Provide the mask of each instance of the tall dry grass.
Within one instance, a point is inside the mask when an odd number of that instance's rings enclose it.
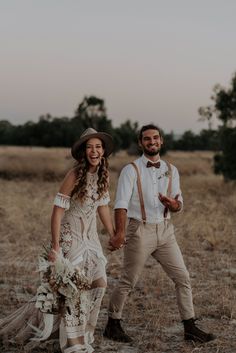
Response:
[[[109,295],[119,276],[122,260],[122,251],[110,253],[106,250],[107,237],[99,222],[99,229],[103,246],[108,259],[108,288],[103,303],[99,319],[96,338],[96,352],[123,352],[188,353],[192,352],[215,353],[236,353],[235,333],[236,321],[235,305],[236,291],[236,260],[235,256],[236,230],[236,188],[234,183],[225,183],[221,177],[212,173],[212,152],[170,152],[165,158],[177,166],[180,172],[182,189],[184,196],[184,212],[173,217],[176,229],[176,236],[181,247],[192,281],[193,293],[196,315],[202,317],[200,325],[217,334],[218,339],[206,345],[194,346],[183,341],[183,334],[176,303],[174,286],[156,262],[151,257],[148,261],[136,289],[128,299],[124,313],[124,324],[136,341],[132,346],[103,339],[101,334],[106,321]],[[50,215],[54,196],[65,173],[74,164],[67,149],[55,149],[6,147],[0,149],[0,186],[1,190],[0,209],[0,228],[1,238],[0,261],[0,292],[1,298],[0,317],[5,316],[32,296],[38,283],[38,277],[36,272],[37,256],[42,245],[50,239]],[[110,159],[111,179],[111,207],[113,203],[118,174],[124,164],[131,160],[124,151]],[[13,346],[9,348],[2,347],[2,352],[19,352],[19,348]],[[54,351],[52,347],[43,345],[40,350],[45,352]]]
[[[47,149],[40,147],[17,147],[8,146],[0,148],[0,177],[7,180],[16,179],[27,179],[29,180],[34,178],[48,181],[61,179],[66,171],[70,166],[71,161],[69,149],[57,148],[51,148]]]

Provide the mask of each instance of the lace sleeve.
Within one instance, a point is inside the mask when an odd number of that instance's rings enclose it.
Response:
[[[57,193],[55,198],[54,201],[54,205],[65,209],[66,210],[68,210],[70,207],[70,196],[65,195],[60,193]]]
[[[107,205],[110,201],[110,198],[108,190],[98,201],[98,206],[103,206]]]

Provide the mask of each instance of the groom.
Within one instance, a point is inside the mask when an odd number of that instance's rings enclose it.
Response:
[[[155,260],[160,263],[163,269],[174,282],[179,312],[184,328],[184,340],[207,342],[215,338],[213,334],[202,331],[195,324],[191,285],[189,275],[175,237],[173,225],[170,220],[171,214],[183,210],[183,200],[180,187],[178,171],[176,167],[160,159],[160,151],[163,144],[163,139],[160,129],[152,124],[141,127],[138,140],[144,154],[132,164],[125,166],[121,172],[118,183],[115,205],[115,213],[116,235],[111,238],[110,245],[112,250],[120,249],[125,243],[124,252],[124,262],[120,280],[110,298],[108,322],[104,332],[105,337],[118,341],[131,342],[132,338],[125,333],[120,323],[123,309],[127,296],[135,286],[149,256],[152,255]],[[127,216],[128,218],[128,225],[126,230]]]

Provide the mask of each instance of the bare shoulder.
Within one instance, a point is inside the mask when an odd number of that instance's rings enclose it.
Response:
[[[72,170],[69,170],[64,179],[60,187],[59,192],[65,195],[69,195],[70,196],[75,184],[76,180],[76,174],[75,169],[70,169]]]
[[[71,179],[75,181],[76,179],[76,170],[77,169],[73,168],[69,170],[66,175],[65,178],[67,178]]]

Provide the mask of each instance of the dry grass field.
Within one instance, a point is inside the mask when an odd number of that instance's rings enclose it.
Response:
[[[176,229],[176,236],[181,247],[191,277],[196,316],[201,318],[199,325],[215,333],[218,339],[205,345],[188,343],[183,340],[183,332],[177,308],[173,283],[166,276],[159,265],[150,258],[136,289],[129,298],[125,308],[123,325],[134,339],[134,344],[116,343],[103,338],[102,333],[107,317],[107,310],[109,295],[117,280],[122,262],[122,250],[111,254],[106,250],[107,236],[99,224],[101,239],[108,261],[108,288],[103,302],[96,333],[95,352],[144,353],[148,352],[157,353],[236,353],[236,258],[235,254],[236,236],[236,183],[225,183],[220,176],[215,176],[212,171],[212,152],[170,152],[165,158],[177,166],[180,172],[182,189],[185,202],[185,211],[173,218]],[[37,255],[42,247],[50,239],[50,216],[53,200],[65,172],[73,163],[68,149],[21,148],[12,147],[0,147],[0,186],[1,190],[0,205],[0,231],[1,237],[0,260],[0,319],[12,311],[33,296],[38,283],[38,276],[35,271],[37,266]],[[113,202],[117,177],[120,170],[131,158],[124,151],[110,159],[111,177],[111,198]],[[58,352],[54,341],[33,349],[32,352]],[[24,352],[24,347],[0,346],[1,353]]]

